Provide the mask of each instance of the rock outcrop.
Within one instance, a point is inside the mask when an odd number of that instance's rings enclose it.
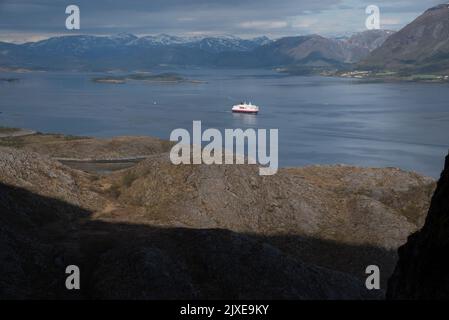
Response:
[[[111,185],[120,203],[137,209],[131,210],[120,208],[95,216],[105,221],[119,221],[125,223],[143,223],[155,226],[173,226],[195,228],[218,228],[265,237],[273,244],[306,262],[349,273],[364,279],[366,265],[374,264],[379,265],[383,272],[383,288],[396,263],[396,249],[404,243],[409,235],[421,227],[434,189],[434,180],[416,174],[392,168],[375,169],[346,166],[316,166],[292,169],[281,169],[275,176],[259,177],[256,166],[208,165],[175,166],[170,163],[167,154],[152,157],[127,170],[115,173],[105,178],[104,184]]]
[[[64,201],[69,204],[90,210],[96,210],[104,206],[104,198],[92,190],[91,186],[95,178],[87,173],[69,168],[56,161],[53,160],[46,156],[35,153],[12,148],[0,147],[0,183],[28,190],[41,196],[50,197]]]
[[[434,195],[432,199],[428,215],[424,227],[418,232],[410,236],[406,244],[399,249],[399,260],[395,270],[389,282],[387,296],[390,299],[422,299],[426,300],[439,299],[449,299],[449,156],[447,156],[444,170],[439,181]]]
[[[241,165],[192,165],[176,166],[171,163],[166,153],[145,160],[129,170],[116,173],[105,179],[120,186],[118,200],[129,205],[145,208],[145,215],[141,216],[142,222],[170,224],[207,228],[222,228],[235,231],[271,235],[282,234],[299,235],[355,245],[371,245],[394,250],[406,241],[408,235],[422,227],[434,185],[433,179],[393,168],[376,169],[347,166],[315,166],[281,170],[274,176],[258,176],[257,166]]]
[[[175,228],[168,225],[163,228],[140,224],[106,222],[94,218],[94,213],[110,206],[121,206],[96,192],[95,180],[89,179],[89,175],[69,168],[42,155],[8,148],[0,148],[0,258],[2,265],[0,276],[0,297],[12,299],[36,298],[61,299],[83,298],[116,299],[193,299],[197,298],[270,299],[369,299],[377,296],[366,290],[361,281],[350,275],[306,264],[257,237],[224,230]],[[71,264],[79,266],[82,271],[82,289],[76,292],[65,290],[65,267]]]
[[[129,136],[102,139],[86,137],[68,136],[57,134],[34,134],[19,137],[11,136],[0,140],[0,145],[8,146],[42,154],[54,158],[63,159],[86,160],[94,159],[97,160],[105,160],[129,158],[138,158],[169,151],[172,144],[171,142],[151,137]]]
[[[176,228],[162,229],[123,225],[120,232],[111,233],[111,237],[121,235],[120,242],[110,250],[103,252],[96,260],[97,266],[91,276],[92,297],[106,299],[264,299],[372,299],[377,297],[376,293],[366,290],[363,282],[350,275],[306,264],[275,247],[252,236],[219,229],[196,229]],[[95,230],[110,229],[110,226],[96,226]],[[93,239],[86,244],[91,247],[99,239]]]
[[[368,264],[380,265],[384,275],[388,275],[396,262],[396,248],[406,241],[407,235],[420,228],[434,187],[433,179],[391,168],[373,169],[344,166],[316,166],[292,169],[281,169],[277,175],[260,177],[256,166],[240,165],[171,165],[163,145],[143,138],[100,140],[36,135],[1,141],[17,148],[0,147],[0,258],[2,265],[0,276],[0,298],[124,298],[147,299],[169,298],[340,299],[364,299],[379,298],[383,292],[369,292],[364,286],[364,270]],[[71,168],[51,158],[63,150],[72,150],[79,158],[96,145],[102,145],[97,156],[109,156],[117,151],[126,155],[127,150],[155,152],[145,160],[128,169],[105,175],[92,174]],[[71,263],[82,269],[83,289],[74,293],[65,289],[65,267]],[[30,146],[41,153],[30,152]]]

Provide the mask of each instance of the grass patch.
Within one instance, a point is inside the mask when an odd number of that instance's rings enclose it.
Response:
[[[85,137],[70,135],[66,135],[62,136],[62,139],[66,141],[80,140],[89,139],[90,139],[89,137]]]
[[[122,184],[127,187],[130,187],[135,180],[137,179],[137,175],[133,172],[129,171],[123,176],[122,180]]]
[[[122,177],[114,181],[111,186],[107,189],[107,193],[112,197],[116,199],[118,199],[120,196],[122,192],[122,188],[129,188],[136,179],[137,181],[138,175],[134,172],[130,171],[126,171]]]
[[[171,150],[171,149],[175,144],[174,142],[167,140],[162,140],[161,143],[162,148],[164,152],[167,152]]]
[[[16,132],[21,130],[18,128],[6,127],[0,126],[0,133],[11,133]]]
[[[114,183],[107,191],[107,192],[112,198],[117,199],[118,199],[121,193],[120,188],[120,186],[118,184]]]
[[[23,148],[25,145],[25,143],[22,137],[3,137],[5,138],[0,138],[0,146],[15,148]]]

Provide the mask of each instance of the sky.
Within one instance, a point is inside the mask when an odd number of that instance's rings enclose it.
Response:
[[[293,36],[309,34],[320,34],[324,36],[342,36],[365,30],[365,21],[368,16],[364,9],[369,5],[377,5],[380,10],[380,23],[382,29],[398,30],[410,22],[427,9],[445,1],[441,0],[121,0],[0,0],[0,41],[5,41],[19,43],[38,40],[58,35],[79,34],[109,35],[119,33],[132,33],[139,36],[162,33],[183,36],[203,36],[232,35],[246,38],[264,35],[274,39],[285,36]],[[65,8],[71,4],[78,5],[81,13],[81,30],[66,30],[65,25],[66,15]]]

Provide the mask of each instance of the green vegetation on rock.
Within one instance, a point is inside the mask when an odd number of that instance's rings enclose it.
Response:
[[[137,73],[133,74],[119,76],[110,76],[93,78],[92,81],[99,83],[104,83],[121,84],[125,83],[130,80],[135,81],[143,81],[152,82],[169,83],[192,82],[196,81],[186,79],[178,74],[172,73],[151,74],[149,73]]]

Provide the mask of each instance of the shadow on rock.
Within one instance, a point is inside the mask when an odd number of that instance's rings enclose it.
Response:
[[[216,229],[165,228],[134,224],[113,223],[89,219],[90,212],[59,200],[40,196],[25,190],[0,184],[0,256],[2,263],[0,278],[0,297],[16,299],[34,298],[55,299],[263,299],[370,299],[381,297],[366,290],[363,281],[349,274],[313,265],[309,262],[325,265],[316,255],[327,257],[326,261],[347,255],[340,263],[345,264],[345,259],[364,251],[367,256],[367,261],[379,254],[388,256],[388,252],[373,248],[359,248],[336,244],[320,243],[324,251],[311,255],[317,246],[313,239],[306,239],[293,236],[263,237]],[[79,265],[81,272],[81,291],[70,291],[65,289],[65,267],[71,264]]]

